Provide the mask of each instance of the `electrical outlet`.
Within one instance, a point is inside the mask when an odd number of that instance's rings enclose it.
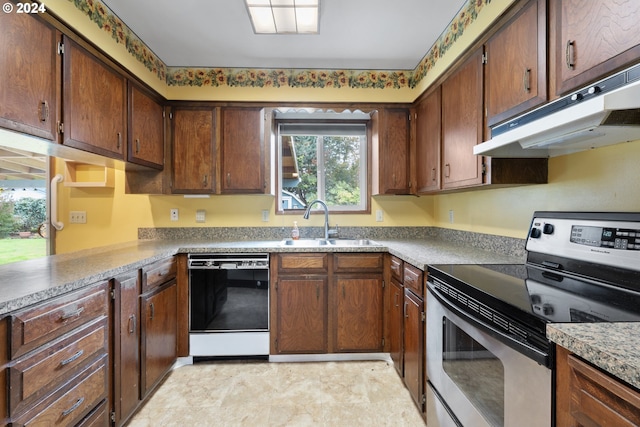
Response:
[[[384,218],[384,215],[382,210],[376,210],[376,221],[379,222],[383,222]]]
[[[179,212],[177,208],[174,208],[170,210],[170,220],[173,221],[178,221],[179,219]]]
[[[268,222],[269,220],[269,210],[262,210],[262,221],[264,222]]]
[[[86,211],[70,211],[70,223],[85,224],[86,222]]]
[[[206,220],[206,211],[201,209],[196,211],[196,222],[199,223],[204,223]]]
[[[454,210],[449,210],[449,221],[452,225],[454,222]]]

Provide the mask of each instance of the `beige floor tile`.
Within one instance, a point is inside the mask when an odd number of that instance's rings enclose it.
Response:
[[[173,371],[129,423],[129,427],[174,426],[235,427],[254,426],[269,427],[281,426],[292,427],[319,426],[336,427],[345,426],[353,427],[364,426],[423,427],[424,423],[408,392],[392,365],[385,362],[367,362],[276,363],[258,362],[212,362],[183,366]]]

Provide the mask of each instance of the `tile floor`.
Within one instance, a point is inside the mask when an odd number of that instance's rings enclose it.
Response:
[[[332,362],[278,363],[256,362],[207,362],[184,366],[172,371],[150,399],[129,422],[128,427],[213,426],[217,427],[244,426],[291,426],[295,427],[312,426],[363,426],[424,427],[424,422],[392,364],[382,361],[353,362]]]

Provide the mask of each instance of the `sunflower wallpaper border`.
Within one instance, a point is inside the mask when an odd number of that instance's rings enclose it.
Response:
[[[469,0],[461,9],[422,59],[414,70],[345,70],[274,69],[225,68],[219,67],[170,67],[163,63],[143,41],[139,39],[131,29],[105,5],[98,0],[68,0],[100,28],[109,34],[116,43],[124,45],[129,53],[160,80],[171,86],[214,87],[273,88],[285,87],[300,88],[333,88],[386,89],[415,88],[427,75],[441,57],[445,54],[464,32],[469,25],[477,19],[478,15],[485,5],[490,4],[492,0]]]

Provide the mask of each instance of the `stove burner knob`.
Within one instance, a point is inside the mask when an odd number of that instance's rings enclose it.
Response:
[[[554,228],[553,224],[544,224],[543,229],[543,233],[548,235],[553,234],[554,230]]]
[[[552,315],[554,314],[554,309],[552,305],[548,304],[543,304],[542,307],[542,311],[545,316]]]
[[[540,229],[536,228],[532,228],[530,232],[530,237],[535,239],[540,238],[541,234],[541,233]]]

